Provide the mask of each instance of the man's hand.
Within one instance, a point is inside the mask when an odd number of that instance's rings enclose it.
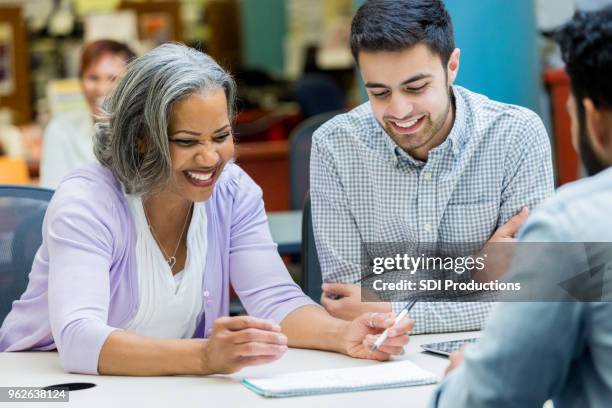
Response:
[[[474,279],[480,282],[490,282],[503,277],[508,270],[515,250],[516,234],[529,215],[529,209],[525,206],[519,213],[515,215],[497,230],[476,256],[477,257],[486,257],[485,266],[483,270],[477,272],[473,275]]]
[[[529,215],[529,210],[527,207],[523,207],[520,212],[515,215],[509,220],[505,224],[498,228],[489,240],[488,243],[503,242],[512,242],[516,241],[515,236],[518,231]]]
[[[464,359],[464,356],[465,350],[467,346],[464,345],[461,349],[452,353],[449,358],[449,364],[446,369],[444,375],[446,376],[455,369],[461,365]]]
[[[413,329],[414,323],[407,316],[395,324],[395,313],[365,313],[349,323],[343,339],[345,354],[357,358],[372,359],[382,361],[386,360],[392,355],[399,355],[403,353],[403,348],[409,341],[408,332]],[[370,352],[370,348],[374,343],[379,335],[389,327],[388,337],[377,350]]]
[[[322,286],[321,305],[334,317],[349,321],[353,320],[367,312],[388,313],[392,311],[390,303],[382,302],[377,302],[378,298],[371,292],[364,293],[366,302],[362,302],[361,297],[361,286],[354,284],[330,283],[324,283]]]

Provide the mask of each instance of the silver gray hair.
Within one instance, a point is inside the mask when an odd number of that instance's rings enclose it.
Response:
[[[163,188],[170,179],[171,165],[168,130],[170,113],[174,104],[181,99],[195,93],[216,89],[224,89],[228,104],[228,116],[232,118],[236,92],[235,83],[231,76],[206,54],[181,44],[169,44],[159,46],[130,63],[126,71],[104,103],[104,114],[101,122],[97,123],[94,144],[94,153],[98,160],[111,171],[122,184],[128,193],[144,194]]]

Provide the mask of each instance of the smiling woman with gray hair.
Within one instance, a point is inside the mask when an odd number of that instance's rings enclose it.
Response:
[[[271,362],[281,357],[289,346],[338,351],[355,357],[382,360],[401,351],[413,322],[406,319],[394,324],[393,314],[366,314],[350,322],[335,319],[304,295],[290,277],[270,237],[260,189],[232,160],[235,151],[231,123],[235,86],[232,78],[207,55],[182,45],[166,43],[132,62],[105,105],[107,119],[97,127],[95,153],[100,163],[76,170],[61,183],[48,208],[43,227],[43,243],[36,256],[26,292],[15,302],[0,331],[0,351],[58,349],[64,369],[71,372],[128,375],[207,374],[235,372],[245,366]],[[230,282],[251,316],[228,317]],[[394,325],[390,336],[376,352],[368,351],[377,334]]]

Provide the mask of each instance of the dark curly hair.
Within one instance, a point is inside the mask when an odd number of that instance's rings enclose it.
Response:
[[[598,11],[590,12],[576,12],[570,21],[555,32],[554,37],[561,47],[562,54],[570,80],[573,94],[578,102],[585,98],[590,98],[598,108],[612,108],[612,5]]]
[[[452,21],[448,12],[441,0],[367,0],[358,10],[353,19],[351,27],[350,44],[353,56],[358,63],[358,51],[402,51],[412,47],[419,43],[424,43],[432,52],[440,57],[442,63],[445,67],[455,47]]]
[[[592,147],[587,133],[585,108],[582,102],[585,98],[589,98],[598,109],[612,109],[612,5],[596,12],[577,12],[568,23],[555,32],[554,36],[561,48],[563,58],[566,64],[566,70],[570,78],[571,88],[575,103],[578,122],[578,147],[582,161],[589,175],[594,175],[605,169],[607,165],[598,158]]]

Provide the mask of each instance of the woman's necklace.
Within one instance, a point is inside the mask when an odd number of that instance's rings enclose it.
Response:
[[[187,221],[191,212],[193,208],[193,203],[192,203],[188,212],[187,213],[181,233],[179,237],[174,251],[172,256],[168,256],[156,235],[153,228],[148,219],[147,212],[143,205],[144,212],[146,221],[153,236],[155,240],[162,252],[171,270],[174,266],[176,262],[176,254],[181,241],[185,231]]]

